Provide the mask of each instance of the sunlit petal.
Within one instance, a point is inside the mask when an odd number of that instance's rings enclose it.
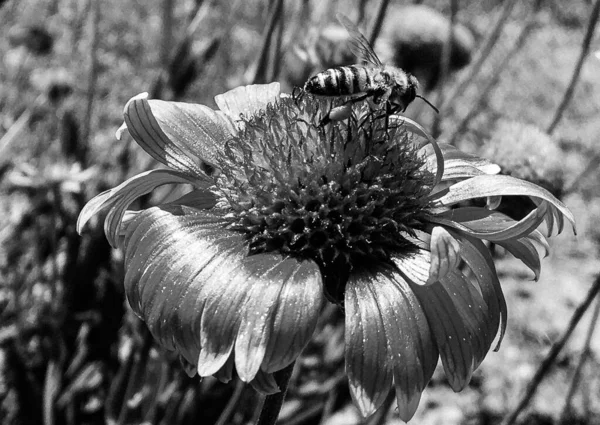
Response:
[[[167,184],[178,184],[185,183],[198,184],[197,180],[185,174],[176,171],[168,170],[153,170],[136,175],[118,186],[96,196],[85,205],[78,218],[77,226],[77,230],[80,234],[85,225],[93,215],[106,208],[111,208],[105,220],[104,229],[108,240],[112,247],[116,247],[118,243],[119,229],[126,210],[132,202],[141,196],[154,190],[156,187]]]
[[[290,278],[281,282],[282,287],[276,309],[272,315],[271,335],[268,341],[267,350],[261,367],[267,372],[277,371],[290,364],[298,355],[312,336],[317,323],[319,312],[324,302],[321,273],[318,268],[313,262],[306,261],[301,263],[295,262],[291,264],[287,263],[292,271]]]
[[[431,378],[438,360],[438,351],[430,331],[426,316],[417,298],[409,286],[399,275],[381,273],[376,276],[376,281],[371,281],[370,288],[377,302],[383,318],[385,337],[388,343],[388,354],[392,365],[398,410],[401,419],[407,421],[411,419],[415,412],[422,392]]]
[[[556,220],[557,224],[558,233],[562,232],[565,217],[571,223],[575,232],[574,216],[568,208],[548,191],[532,183],[514,178],[509,176],[499,175],[481,175],[461,181],[451,186],[445,190],[443,195],[434,201],[431,206],[434,207],[448,207],[461,202],[475,198],[479,198],[491,196],[528,196],[534,199],[548,201],[549,212],[546,216],[546,220]]]
[[[451,180],[462,179],[484,174],[498,174],[500,171],[500,167],[486,159],[481,158],[471,154],[463,152],[451,145],[446,143],[438,143],[444,158],[445,167],[442,181],[447,181]],[[430,146],[426,146],[424,151],[426,156],[426,161],[425,166],[430,172],[434,172],[436,165],[436,157],[434,151]]]
[[[268,84],[264,84],[243,86],[235,88],[223,94],[215,96],[215,101],[220,110],[226,113],[234,120],[239,120],[241,115],[248,117],[257,114],[260,110],[264,110],[268,104],[274,103],[279,99],[280,93],[280,84],[277,82]]]
[[[455,238],[446,230],[442,226],[437,226],[432,229],[430,246],[431,256],[428,282],[431,283],[438,281],[451,271],[455,270],[458,266],[460,258],[459,253],[459,245]]]
[[[469,291],[469,284],[463,276],[456,272],[451,272],[435,284],[425,287],[414,286],[413,289],[419,299],[427,317],[428,322],[440,353],[443,365],[451,386],[456,391],[461,391],[468,383],[474,370],[485,353],[483,341],[485,337],[477,327],[477,324],[483,316],[483,306],[481,300],[476,300],[473,292]]]
[[[225,142],[231,138],[234,130],[231,122],[222,115],[204,105],[200,105],[147,99],[147,94],[143,93],[131,99],[125,107],[124,113],[125,121],[128,130],[134,139],[155,159],[172,168],[199,178],[210,176],[215,172],[215,159]]]
[[[490,252],[484,244],[480,240],[457,233],[455,235],[461,246],[460,254],[462,258],[473,273],[476,279],[484,301],[488,308],[487,317],[487,335],[488,339],[487,343],[491,344],[500,327],[500,334],[496,348],[498,348],[504,336],[507,320],[507,308],[504,296]]]
[[[241,379],[247,381],[253,379],[264,360],[268,346],[274,351],[268,354],[278,359],[267,369],[272,371],[281,369],[295,359],[307,343],[315,329],[322,300],[322,291],[319,267],[311,261],[301,262],[290,258],[286,259],[278,254],[259,254],[244,258],[243,265],[249,275],[247,283],[248,287],[246,296],[247,300],[239,314],[241,318],[241,324],[237,336],[235,347],[235,357],[236,369]],[[274,330],[279,337],[286,333],[284,341],[293,345],[278,346],[268,343]],[[306,306],[300,306],[299,302],[308,301]],[[283,352],[288,355],[279,357]],[[286,293],[282,294],[285,285]]]
[[[345,350],[346,368],[352,397],[361,414],[366,417],[375,412],[385,400],[392,386],[393,372],[391,357],[388,351],[383,313],[378,305],[376,295],[372,292],[372,287],[377,284],[372,275],[354,276],[348,283],[345,292],[345,316],[346,320],[345,341]]]
[[[428,218],[431,222],[441,224],[458,229],[472,236],[494,242],[500,242],[506,240],[520,238],[524,237],[534,231],[549,215],[548,213],[549,203],[542,201],[538,207],[533,210],[525,217],[518,221],[516,221],[504,214],[496,211],[491,211],[485,208],[472,207],[456,208],[450,210]]]

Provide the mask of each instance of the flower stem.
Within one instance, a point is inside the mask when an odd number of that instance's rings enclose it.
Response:
[[[275,379],[280,389],[280,392],[267,396],[263,404],[259,419],[256,425],[274,425],[276,422],[287,392],[288,385],[294,369],[295,361],[285,368],[275,373]]]

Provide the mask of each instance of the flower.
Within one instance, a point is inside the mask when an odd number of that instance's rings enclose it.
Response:
[[[572,213],[546,190],[509,176],[498,176],[499,166],[431,139],[419,124],[400,116],[384,117],[364,104],[354,106],[351,118],[320,126],[323,114],[343,103],[281,95],[278,83],[240,87],[215,98],[219,111],[200,105],[149,100],[145,94],[132,98],[125,107],[125,122],[117,137],[126,129],[149,154],[169,168],[147,171],[92,199],[80,214],[78,229],[103,208],[108,210],[104,226],[110,244],[124,248],[126,294],[130,304],[164,348],[177,351],[190,373],[230,380],[234,369],[240,378],[266,394],[278,391],[272,374],[293,363],[313,334],[321,308],[327,299],[345,308],[345,356],[351,394],[362,415],[368,416],[379,408],[394,385],[401,419],[410,420],[440,357],[453,390],[461,391],[485,356],[498,332],[503,335],[506,322],[506,305],[490,254],[482,239],[502,245],[539,275],[541,258],[535,245],[547,251],[546,239],[536,228],[546,219],[549,232],[556,226],[561,232],[565,218],[573,223]],[[464,205],[471,199],[525,194],[533,199],[538,207],[519,222],[490,209]],[[162,184],[190,184],[194,189],[177,200],[136,212],[126,211],[132,201]]]

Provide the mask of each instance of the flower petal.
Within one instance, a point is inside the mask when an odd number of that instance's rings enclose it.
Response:
[[[449,272],[455,270],[458,266],[460,258],[459,253],[459,245],[455,238],[446,230],[440,226],[436,226],[432,229],[430,246],[431,254],[429,275],[428,282],[433,283],[440,280]]]
[[[500,167],[486,159],[464,152],[449,144],[445,143],[438,143],[444,159],[445,165],[442,181],[462,179],[484,174],[498,174],[500,171]],[[424,147],[426,158],[426,168],[433,172],[436,167],[436,154],[429,145]]]
[[[440,353],[445,372],[454,391],[460,391],[468,384],[473,372],[485,354],[485,335],[478,324],[485,325],[483,300],[477,298],[477,292],[470,290],[470,284],[464,276],[458,272],[450,272],[438,282],[426,287],[413,286],[414,291],[419,299],[427,317],[428,322]]]
[[[279,99],[280,93],[280,84],[277,82],[268,84],[248,85],[235,88],[223,94],[215,96],[215,101],[220,110],[227,114],[234,120],[239,120],[241,115],[248,117],[257,114],[260,110],[264,110],[268,104],[274,103]]]
[[[204,189],[197,189],[190,192],[171,202],[169,204],[178,205],[184,205],[192,207],[198,209],[209,209],[215,206],[217,200],[217,196],[212,192],[208,190]]]
[[[519,259],[535,273],[535,281],[539,280],[541,269],[541,261],[539,253],[534,244],[529,240],[525,238],[515,239],[517,240],[512,239],[503,241],[498,243],[514,256]]]
[[[278,303],[272,317],[271,334],[268,342],[266,354],[261,367],[266,372],[274,372],[287,366],[296,359],[314,333],[321,308],[324,302],[324,296],[320,271],[313,262],[305,262],[292,265],[293,273],[288,280],[283,281]]]
[[[377,302],[377,297],[372,289],[378,283],[372,275],[355,276],[348,281],[345,291],[345,321],[346,325],[345,336],[345,348],[346,370],[348,377],[351,394],[355,404],[363,416],[367,417],[376,411],[385,400],[391,388],[393,377],[392,363],[388,351],[384,320],[383,314]]]
[[[376,284],[370,287],[380,308],[383,319],[385,334],[388,344],[388,356],[392,364],[396,396],[400,418],[404,421],[410,420],[416,411],[422,393],[434,372],[438,359],[438,351],[433,339],[425,314],[417,298],[407,283],[397,274],[388,276],[381,274],[376,277]]]
[[[518,195],[531,197],[536,201],[543,200],[549,202],[549,212],[546,216],[546,220],[550,223],[550,220],[557,222],[558,233],[562,232],[565,217],[571,223],[575,233],[574,217],[569,209],[565,205],[546,190],[532,183],[508,176],[502,175],[481,175],[461,181],[451,186],[438,195],[441,196],[430,205],[435,208],[440,207],[447,207],[470,199],[493,196],[514,196]]]
[[[241,323],[235,343],[235,359],[236,369],[241,379],[247,382],[253,379],[264,360],[268,371],[279,370],[291,363],[300,353],[311,337],[316,326],[319,312],[323,300],[320,271],[317,265],[311,261],[300,262],[292,258],[283,258],[278,254],[259,254],[245,258],[242,264],[248,275],[246,301],[241,312]],[[275,331],[278,340],[271,343],[270,338]],[[290,345],[278,346],[282,342]],[[269,347],[269,358],[265,358]],[[307,305],[298,305],[304,301]]]
[[[426,139],[428,142],[420,146],[422,148],[427,147],[433,151],[433,157],[435,160],[435,164],[429,164],[432,165],[430,171],[435,175],[434,186],[438,185],[442,180],[444,173],[445,164],[443,154],[437,141],[419,124],[413,120],[404,116],[392,115],[390,119],[400,125],[404,125],[408,131]]]
[[[175,349],[189,362],[197,365],[198,373],[203,376],[221,373],[223,379],[231,375],[222,369],[233,359],[239,376],[246,382],[255,379],[268,351],[267,368],[275,370],[277,366],[291,363],[309,340],[315,328],[323,296],[318,265],[308,261],[303,262],[273,254],[247,255],[248,247],[242,234],[224,229],[228,222],[217,216],[183,205],[163,205],[139,213],[129,225],[125,238],[126,290],[132,309],[142,317],[157,340],[168,349]],[[289,343],[287,347],[274,347],[269,343],[272,336],[276,341]]]
[[[140,213],[128,227],[124,242],[125,248],[125,288],[128,299],[133,310],[146,321],[150,330],[157,340],[168,349],[177,349],[191,363],[196,364],[200,344],[199,323],[204,301],[201,292],[209,283],[219,279],[219,275],[233,254],[244,249],[243,239],[240,235],[221,229],[227,223],[218,217],[181,206],[176,213],[164,206],[151,208]]]
[[[455,208],[432,217],[428,217],[429,221],[458,229],[465,233],[475,237],[493,242],[499,242],[510,239],[515,239],[525,237],[533,231],[549,216],[547,213],[549,207],[549,203],[542,201],[539,206],[530,212],[527,216],[520,220],[516,221],[504,214],[496,211],[492,211],[485,208],[473,207]]]
[[[399,270],[403,278],[414,284],[424,286],[433,283],[429,281],[431,265],[431,254],[429,250],[419,248],[417,252],[406,255],[393,257],[392,260],[393,262]]]
[[[274,394],[280,392],[280,389],[273,375],[274,374],[264,372],[261,370],[259,370],[254,379],[250,383],[255,390],[260,393],[264,395],[269,395]]]
[[[496,349],[497,350],[504,336],[507,320],[507,307],[503,292],[499,282],[493,260],[489,251],[482,241],[468,236],[456,233],[455,235],[461,246],[460,252],[462,258],[470,269],[477,280],[478,286],[488,309],[487,334],[489,339],[488,342],[490,345],[500,326],[500,334]]]
[[[172,168],[196,177],[206,179],[215,172],[215,159],[225,142],[230,139],[234,130],[232,123],[223,115],[203,105],[164,101],[147,99],[147,92],[130,99],[124,110],[124,116],[128,131],[140,146],[155,159]]]
[[[111,246],[117,247],[118,243],[119,229],[126,210],[132,202],[141,196],[150,192],[159,186],[167,184],[179,184],[184,183],[197,184],[197,181],[186,174],[170,170],[151,170],[137,175],[127,180],[119,186],[99,194],[87,203],[82,210],[78,218],[77,226],[77,230],[80,234],[84,226],[91,218],[94,215],[103,209],[111,207],[105,220],[104,227],[107,239]]]

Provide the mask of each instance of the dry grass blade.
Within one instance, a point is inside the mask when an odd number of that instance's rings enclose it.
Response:
[[[582,69],[583,64],[589,52],[591,43],[600,13],[600,0],[596,0],[593,7],[587,27],[586,34],[583,41],[579,58],[575,68],[570,82],[550,124],[546,130],[548,134],[552,134],[560,121],[566,108],[571,100]]]
[[[600,293],[600,274],[596,279],[593,285],[584,299],[574,312],[569,323],[560,340],[555,343],[541,364],[530,382],[523,396],[515,408],[506,418],[501,425],[510,425],[514,424],[520,414],[529,403],[535,394],[538,387],[545,375],[547,374],[576,327],[596,296]]]
[[[270,55],[271,58],[267,80],[267,81],[276,81],[279,75],[281,67],[282,60],[281,47],[282,47],[283,35],[284,24],[283,18],[278,20],[277,24],[276,29],[275,41]],[[284,7],[284,3],[282,2],[280,15],[281,17],[285,16]]]
[[[238,379],[235,387],[234,392],[228,401],[220,416],[215,425],[226,425],[230,423],[230,418],[234,413],[236,408],[237,408],[245,388],[245,383]]]
[[[161,44],[160,49],[160,57],[161,63],[168,63],[170,56],[171,48],[173,37],[173,16],[174,0],[162,0],[162,9],[161,13],[162,23]]]
[[[369,36],[369,42],[371,46],[374,46],[378,36],[379,36],[384,20],[389,3],[389,0],[381,0],[370,35]]]
[[[483,107],[489,96],[492,91],[497,85],[503,72],[508,68],[513,58],[522,48],[532,32],[537,26],[537,14],[534,14],[525,25],[511,49],[505,56],[499,65],[495,69],[493,74],[489,79],[487,83],[479,93],[471,108],[465,117],[460,122],[452,134],[448,139],[450,144],[455,145],[458,137],[465,131],[472,120],[484,109]]]
[[[456,22],[456,16],[458,12],[458,0],[451,0],[451,10],[448,35],[443,47],[439,76],[439,87],[438,102],[440,105],[445,103],[445,99],[444,95],[445,91],[445,84],[449,71],[450,61],[452,53],[453,35]],[[435,115],[432,131],[432,135],[435,139],[440,136],[443,117],[443,108],[439,113]]]
[[[269,53],[274,31],[279,20],[282,20],[283,0],[274,0],[271,5],[271,9],[263,37],[263,41],[259,55],[256,63],[256,67],[252,81],[253,84],[259,84],[267,82],[267,71],[269,63]]]
[[[100,10],[101,0],[95,0],[90,6],[90,35],[89,58],[89,63],[87,87],[86,110],[83,126],[81,142],[89,145],[90,141],[94,102],[96,88],[98,69],[98,61],[97,54],[99,42],[99,32],[98,30],[100,18]]]
[[[499,37],[511,13],[518,1],[516,0],[507,0],[504,4],[499,16],[492,30],[479,48],[475,58],[469,68],[468,72],[464,74],[462,78],[458,80],[450,92],[445,98],[447,102],[440,103],[439,108],[441,110],[445,109],[448,105],[450,101],[456,99],[460,94],[464,93],[475,77],[481,70],[484,63],[489,56]]]
[[[579,360],[572,378],[570,386],[565,400],[565,404],[558,423],[561,424],[566,423],[571,413],[571,406],[572,400],[580,383],[581,374],[583,367],[591,352],[591,341],[597,325],[600,314],[600,297],[598,297],[592,316],[590,325],[587,333],[585,342]]]

